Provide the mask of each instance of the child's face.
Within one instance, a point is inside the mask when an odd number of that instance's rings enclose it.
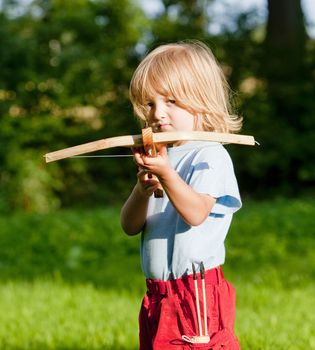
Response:
[[[194,130],[195,124],[195,116],[187,110],[180,107],[176,104],[176,101],[171,98],[160,95],[155,95],[151,100],[146,102],[148,124],[152,127],[155,132],[178,131],[190,131]]]

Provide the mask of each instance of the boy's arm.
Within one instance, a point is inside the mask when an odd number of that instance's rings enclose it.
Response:
[[[171,166],[168,159],[166,148],[162,145],[159,151],[159,155],[154,158],[148,157],[140,153],[135,153],[135,160],[140,166],[156,175],[158,178],[175,209],[187,224],[194,226],[201,224],[209,215],[216,201],[216,199],[207,194],[199,193],[193,190],[189,185],[185,183],[177,173]]]
[[[137,175],[138,176],[138,180],[129,197],[123,206],[121,210],[121,215],[120,217],[121,225],[126,234],[131,235],[135,235],[139,233],[143,228],[146,220],[149,198],[158,187],[159,183],[157,179],[153,178],[149,175],[147,171],[140,169]]]
[[[186,223],[192,226],[197,226],[201,224],[209,215],[216,201],[216,199],[207,194],[199,193],[193,190],[190,186],[185,183],[175,170],[173,169],[159,177],[161,183],[163,187],[174,207]]]

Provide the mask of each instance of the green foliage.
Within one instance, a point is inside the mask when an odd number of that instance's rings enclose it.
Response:
[[[151,48],[162,43],[186,39],[200,39],[208,43],[221,63],[233,90],[234,105],[238,114],[244,116],[244,127],[241,133],[254,135],[261,146],[255,147],[229,146],[234,162],[242,193],[257,196],[297,195],[296,193],[313,193],[315,180],[314,156],[315,122],[314,94],[315,49],[314,40],[303,35],[292,48],[272,46],[273,35],[265,35],[265,29],[254,11],[234,16],[220,34],[212,36],[208,29],[213,20],[211,14],[214,1],[162,0],[163,10],[153,18],[147,18],[137,2],[108,0],[52,1],[36,0],[20,12],[21,1],[4,1],[0,11],[0,116],[0,212],[7,213],[14,210],[44,213],[59,207],[86,206],[115,203],[127,196],[135,179],[136,170],[132,161],[73,159],[45,165],[42,156],[48,152],[95,140],[118,135],[139,133],[139,125],[134,117],[128,97],[128,89],[130,78],[142,55]],[[299,28],[303,28],[303,17],[298,12]],[[121,149],[108,153],[122,153]]]
[[[314,182],[314,163],[310,161],[314,156],[314,148],[311,144],[315,138],[315,125],[314,102],[315,89],[314,80],[314,40],[305,38],[303,31],[301,37],[293,47],[272,47],[266,43],[266,35],[263,28],[257,26],[258,20],[255,20],[255,13],[248,13],[239,15],[236,30],[232,32],[228,30],[219,38],[217,55],[224,66],[235,94],[235,106],[237,110],[244,118],[244,125],[242,133],[254,135],[260,146],[254,149],[246,149],[239,147],[230,146],[241,187],[245,193],[263,196],[292,195],[303,192],[313,192]],[[299,16],[299,27],[304,25]],[[287,44],[282,38],[283,46]],[[304,47],[303,54],[300,47]],[[286,36],[283,32],[279,35]]]
[[[207,32],[207,27],[209,23],[209,19],[207,15],[207,10],[213,1],[206,2],[195,0],[194,1],[188,0],[162,0],[164,11],[154,18],[151,31],[152,35],[152,40],[151,45],[155,46],[162,43],[195,38],[206,41],[209,36]]]
[[[50,151],[122,133],[134,132],[137,128],[128,99],[128,87],[130,78],[136,62],[137,55],[134,48],[147,24],[142,12],[131,0],[118,1],[93,1],[65,2],[32,2],[27,12],[22,16],[12,18],[3,13],[0,28],[1,36],[0,69],[4,74],[0,84],[0,144],[0,159],[2,168],[0,210],[5,213],[15,209],[29,211],[46,212],[59,206],[80,202],[84,202],[84,198],[91,197],[90,202],[115,201],[117,191],[123,195],[129,190],[122,184],[123,174],[131,174],[132,162],[118,163],[99,162],[92,167],[89,161],[77,160],[73,162],[55,164],[47,166],[43,162],[43,155]],[[100,190],[106,175],[111,182],[111,189]]]
[[[119,226],[119,208],[105,208],[94,210],[69,210],[46,214],[18,214],[0,217],[0,329],[0,348],[4,350],[41,349],[65,350],[76,349],[137,349],[138,328],[137,316],[145,286],[140,267],[139,254],[139,237],[129,237],[123,234]],[[225,275],[237,289],[237,310],[236,331],[244,350],[258,349],[315,348],[315,341],[312,329],[314,322],[314,294],[315,260],[313,216],[314,200],[297,199],[288,201],[280,200],[265,202],[248,202],[240,212],[236,214],[227,241],[227,258],[224,268]]]

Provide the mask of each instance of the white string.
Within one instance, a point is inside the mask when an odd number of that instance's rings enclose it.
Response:
[[[133,155],[131,154],[125,154],[127,155],[121,154],[118,154],[114,155],[98,155],[82,156],[84,155],[80,156],[80,155],[69,157],[70,158],[111,158],[128,157],[133,157]]]

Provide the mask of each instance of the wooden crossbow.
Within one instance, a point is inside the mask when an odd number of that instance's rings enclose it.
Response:
[[[179,141],[212,141],[222,143],[231,143],[247,145],[255,145],[255,141],[253,136],[212,132],[190,131],[164,132],[162,133],[153,133],[151,127],[142,129],[141,135],[127,135],[103,139],[48,153],[44,156],[47,163],[92,152],[117,147],[143,147],[145,153],[152,157],[157,157],[157,152],[155,146],[156,143],[160,143],[164,144],[173,143]],[[163,190],[161,186],[153,193],[156,198],[163,197]]]
[[[247,145],[255,145],[256,142],[253,136],[245,135],[198,131],[183,131],[169,132],[153,133],[151,128],[142,129],[142,134],[136,135],[129,135],[113,137],[99,140],[71,147],[48,153],[44,155],[46,163],[84,154],[110,148],[121,147],[126,147],[130,148],[139,147],[143,147],[146,153],[152,157],[156,156],[155,144],[159,143],[166,144],[173,143],[179,141],[212,141],[222,143],[229,143]]]

